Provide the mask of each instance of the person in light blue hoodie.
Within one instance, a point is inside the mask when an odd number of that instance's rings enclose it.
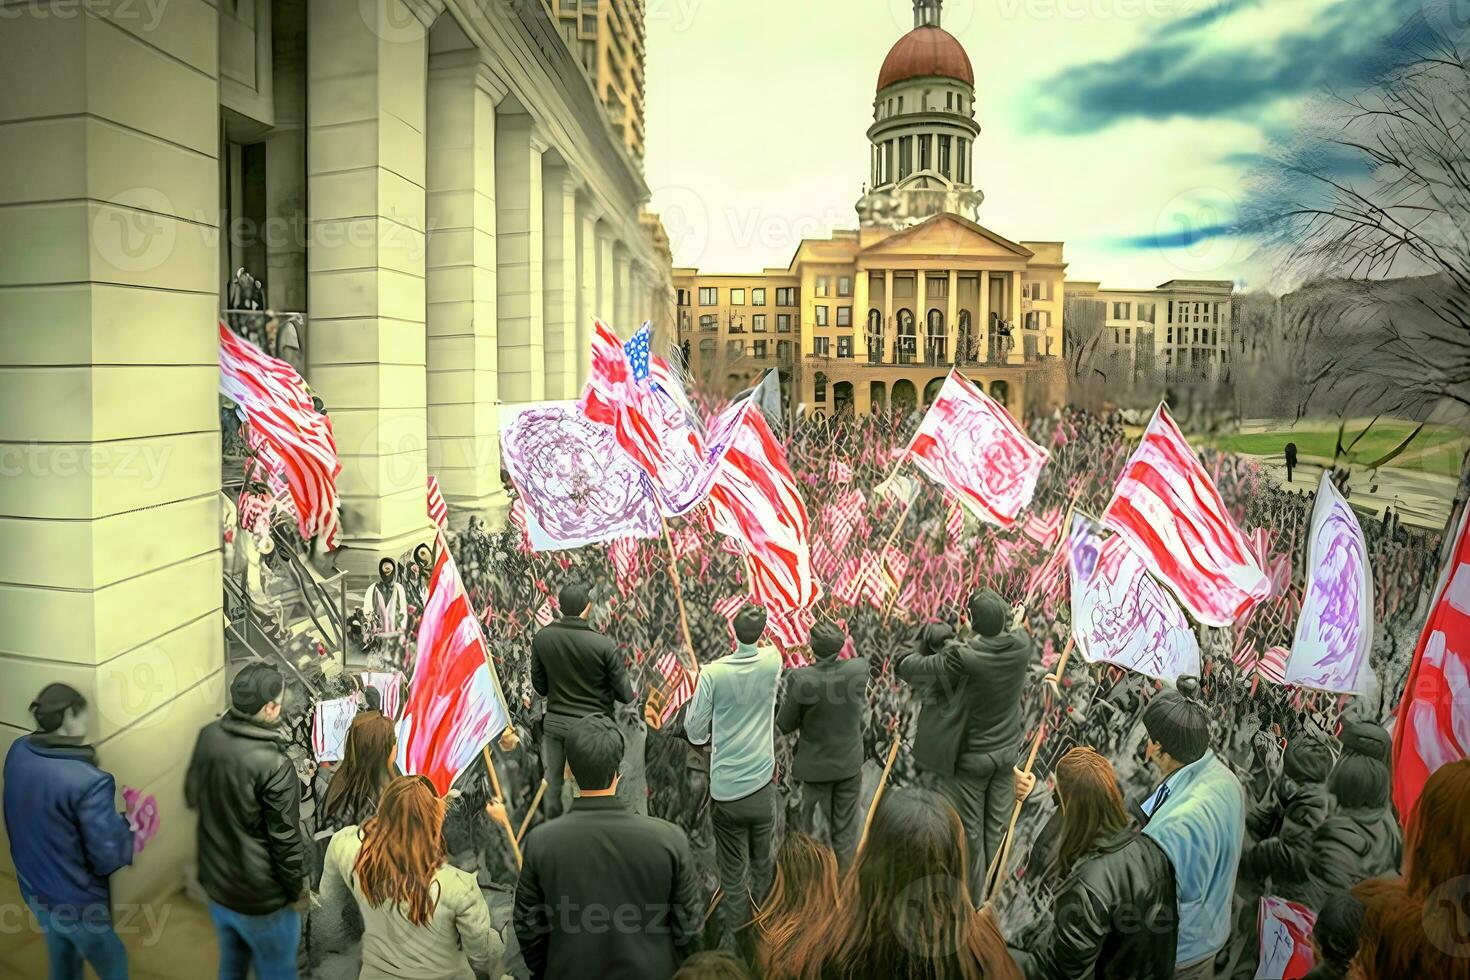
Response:
[[[747,604],[733,619],[737,650],[703,667],[685,714],[685,734],[694,745],[711,744],[710,785],[713,824],[722,897],[717,911],[724,942],[740,945],[739,929],[753,919],[757,907],[769,891],[774,873],[772,839],[776,810],[774,735],[775,710],[782,665],[779,652],[772,646],[755,646],[765,631],[767,613],[762,607]]]
[[[1143,832],[1157,842],[1170,857],[1176,874],[1179,916],[1177,980],[1211,980],[1215,975],[1215,957],[1230,939],[1232,902],[1245,834],[1245,791],[1232,770],[1209,749],[1209,715],[1201,703],[1170,689],[1154,697],[1142,714],[1148,740],[1147,757],[1163,780],[1140,806],[1147,820]]]

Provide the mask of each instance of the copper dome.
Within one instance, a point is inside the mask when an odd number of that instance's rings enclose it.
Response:
[[[957,39],[942,28],[934,26],[921,26],[900,38],[887,55],[881,69],[877,87],[879,91],[899,82],[922,77],[941,77],[959,80],[974,88],[974,71],[965,49]]]

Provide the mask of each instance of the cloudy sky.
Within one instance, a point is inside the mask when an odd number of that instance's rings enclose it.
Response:
[[[1383,67],[1384,55],[1455,0],[945,0],[943,25],[965,45],[975,66],[979,123],[975,178],[985,195],[981,223],[1012,239],[1065,240],[1069,276],[1119,287],[1150,287],[1171,278],[1229,278],[1264,286],[1269,275],[1246,241],[1227,232],[1245,205],[1245,180],[1258,157],[1292,136],[1329,89],[1342,92],[1373,78]],[[890,46],[912,26],[912,0],[648,0],[647,180],[673,239],[676,263],[724,273],[787,265],[798,240],[856,224],[853,208],[868,173],[867,129],[878,70]]]

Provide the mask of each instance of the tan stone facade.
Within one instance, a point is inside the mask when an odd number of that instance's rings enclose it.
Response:
[[[574,397],[584,377],[591,317],[673,324],[667,256],[639,212],[648,195],[639,166],[539,4],[484,4],[466,0],[171,0],[166,5],[46,3],[6,6],[0,26],[0,453],[0,670],[0,751],[29,728],[28,701],[49,680],[79,688],[96,709],[95,744],[120,783],[158,796],[164,832],[114,885],[120,901],[173,890],[194,847],[191,816],[182,802],[183,769],[196,731],[224,705],[221,575],[221,463],[216,326],[227,281],[239,267],[264,280],[269,306],[305,314],[305,375],[330,412],[341,456],[345,568],[358,569],[429,536],[423,486],[437,473],[456,522],[501,509],[496,402]]]
[[[620,136],[629,153],[642,160],[645,147],[645,72],[646,48],[645,3],[641,0],[541,0],[547,11],[556,17],[564,40],[585,69],[616,133]]]

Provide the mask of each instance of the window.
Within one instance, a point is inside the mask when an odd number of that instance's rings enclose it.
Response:
[[[1174,327],[1171,325],[1167,327],[1166,336],[1166,343],[1173,345],[1175,337]]]
[[[919,137],[919,155],[918,170],[923,171],[931,169],[932,163],[932,137],[928,135],[923,135]]]
[[[1210,342],[1211,346],[1218,346],[1218,329],[1212,328],[1210,332]]]
[[[951,157],[952,137],[948,136],[939,136],[939,170],[946,177],[951,177]]]
[[[825,357],[830,356],[830,339],[826,337],[813,337],[813,353],[818,356]]]
[[[745,298],[746,290],[742,288],[732,288],[730,291],[730,303],[734,306],[741,306],[745,305]]]
[[[784,287],[776,289],[776,306],[792,307],[797,305],[797,296],[798,290],[794,287]]]
[[[754,314],[752,317],[752,328],[753,332],[767,332],[767,314]]]
[[[756,340],[752,342],[752,352],[754,357],[763,358],[767,357],[767,341],[763,340]]]
[[[777,314],[777,328],[779,332],[791,332],[791,314]]]
[[[852,337],[850,336],[841,336],[837,338],[837,356],[840,358],[851,358],[853,355],[853,346]]]
[[[1123,332],[1123,341],[1125,345],[1132,343],[1132,328],[1125,328]]]
[[[755,306],[766,306],[766,288],[753,288],[751,303]]]
[[[907,178],[913,171],[913,159],[912,155],[913,147],[913,137],[905,136],[899,138],[899,179]]]
[[[703,368],[708,371],[710,363],[715,356],[717,348],[717,342],[713,339],[706,338],[700,341],[699,350],[699,355],[701,359]]]
[[[954,92],[946,92],[946,111],[953,111],[954,107],[953,102],[954,96]]]
[[[852,295],[852,278],[849,276],[842,276],[838,278],[838,296],[843,297],[847,297]]]
[[[595,14],[584,14],[582,17],[582,27],[583,33],[591,34],[595,34],[597,30],[597,18]]]
[[[823,327],[828,326],[829,307],[824,305],[818,305],[814,307],[815,319],[815,325]]]
[[[686,306],[690,305],[690,295],[688,290],[680,289],[677,292],[677,304],[680,306]]]
[[[717,318],[713,315],[701,315],[700,320],[700,331],[713,331],[717,329]]]
[[[1156,309],[1156,305],[1152,303],[1139,303],[1137,309],[1137,319],[1142,322],[1146,322],[1151,324],[1155,323]]]
[[[1031,311],[1024,314],[1024,328],[1028,330],[1036,330],[1039,326],[1039,314],[1035,311]]]
[[[744,351],[743,341],[739,340],[727,340],[727,355],[731,360],[743,357]]]
[[[904,98],[901,94],[897,99],[897,112],[901,115],[904,111]]]
[[[824,403],[827,397],[827,376],[822,372],[816,372],[814,376],[813,399],[815,402]]]
[[[817,276],[815,282],[815,295],[818,297],[827,297],[830,293],[830,277],[826,276]]]
[[[958,140],[957,155],[956,181],[963,183],[968,183],[967,168],[967,154],[968,140],[962,138]]]
[[[792,357],[792,342],[787,340],[777,341],[777,357],[779,362],[783,364],[791,363]]]
[[[699,305],[704,306],[712,306],[717,304],[717,289],[713,287],[699,287]]]
[[[930,300],[943,299],[948,298],[948,287],[949,281],[947,276],[938,277],[928,276],[926,280],[926,298]]]
[[[837,308],[837,320],[836,322],[838,327],[852,327],[852,306],[841,306]]]
[[[1114,302],[1113,309],[1112,319],[1119,320],[1129,319],[1131,312],[1131,304],[1124,302]]]
[[[1210,304],[1213,312],[1212,322],[1215,324],[1219,323],[1220,304],[1216,303],[1214,304]]]
[[[1174,300],[1168,300],[1166,307],[1166,316],[1167,322],[1171,324],[1175,322],[1174,304]]]
[[[894,287],[894,298],[899,298],[906,299],[915,297],[915,280],[913,276],[909,275],[895,276],[893,281]]]

